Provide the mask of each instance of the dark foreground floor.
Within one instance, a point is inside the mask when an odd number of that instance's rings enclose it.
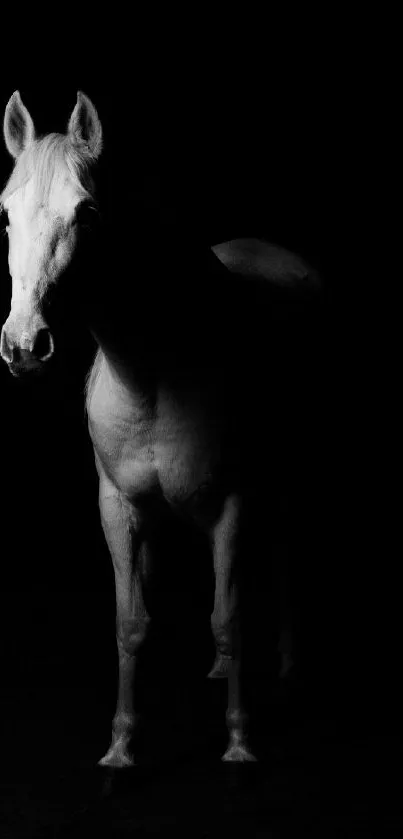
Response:
[[[99,702],[99,686],[92,690],[84,673],[82,686],[51,685],[44,668],[43,688],[37,688],[41,674],[36,670],[36,686],[22,693],[11,686],[1,693],[2,749],[0,792],[0,834],[3,839],[18,837],[141,837],[150,835],[185,837],[301,837],[384,837],[398,835],[399,802],[401,798],[395,725],[381,707],[378,714],[353,701],[350,713],[347,693],[339,707],[318,685],[314,690],[254,683],[256,727],[251,729],[251,737],[261,761],[244,767],[222,763],[219,758],[225,745],[223,718],[225,691],[224,683],[172,675],[172,681],[150,700],[139,751],[140,765],[126,774],[111,774],[95,766],[108,744],[112,698]]]

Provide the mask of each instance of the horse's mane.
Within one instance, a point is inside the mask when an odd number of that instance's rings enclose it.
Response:
[[[0,213],[6,199],[13,193],[24,186],[31,178],[35,178],[35,192],[39,203],[45,203],[48,198],[55,179],[64,171],[70,176],[74,186],[82,198],[93,198],[93,183],[90,177],[87,159],[80,149],[74,146],[66,135],[52,133],[34,141],[29,147],[22,152],[16,163],[13,171],[3,191],[0,195]]]

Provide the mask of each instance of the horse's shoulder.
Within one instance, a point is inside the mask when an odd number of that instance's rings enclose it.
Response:
[[[211,250],[220,263],[232,273],[267,280],[269,284],[280,289],[294,291],[311,291],[320,290],[321,282],[318,272],[300,256],[279,246],[267,242],[261,239],[247,239],[236,239],[213,246]]]
[[[91,400],[98,380],[103,358],[102,350],[98,348],[92,365],[86,377],[84,392],[85,396],[85,408],[87,413],[88,413]]]

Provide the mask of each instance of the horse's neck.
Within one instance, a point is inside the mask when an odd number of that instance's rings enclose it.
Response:
[[[208,306],[208,248],[201,257],[196,247],[175,241],[163,233],[141,238],[134,252],[130,250],[119,260],[104,251],[98,263],[98,275],[92,287],[92,298],[88,304],[88,316],[90,329],[110,365],[122,380],[126,378],[132,387],[134,380],[150,388],[159,374],[164,375],[164,366],[177,348],[183,356],[191,343],[198,344],[198,332],[206,329],[205,319],[200,316],[200,309]]]

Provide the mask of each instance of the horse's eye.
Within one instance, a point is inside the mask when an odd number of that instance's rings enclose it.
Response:
[[[93,226],[96,219],[96,211],[94,207],[89,204],[85,202],[79,205],[76,211],[76,215],[75,219],[77,224],[79,224],[81,228],[90,228]]]

